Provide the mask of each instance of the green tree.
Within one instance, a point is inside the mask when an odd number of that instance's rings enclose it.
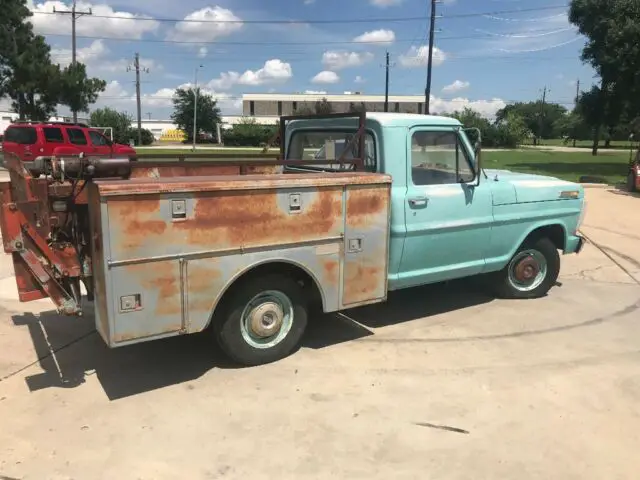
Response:
[[[106,81],[96,78],[88,78],[85,65],[77,62],[63,69],[61,72],[59,103],[68,106],[73,113],[82,112],[88,112],[91,104],[95,103],[100,93],[104,91],[106,87]]]
[[[581,56],[582,61],[592,66],[600,80],[600,85],[581,97],[582,108],[588,113],[584,117],[593,128],[593,143],[592,154],[596,156],[603,127],[609,138],[612,130],[626,110],[627,118],[634,118],[639,110],[640,104],[640,30],[640,3],[636,0],[571,0],[569,12],[569,20],[587,40],[583,48]]]
[[[128,143],[131,137],[132,116],[125,112],[118,112],[117,110],[107,107],[95,110],[91,113],[89,122],[91,126],[98,127],[110,127],[113,132],[113,140],[117,143]],[[137,139],[137,131],[135,137]]]
[[[564,106],[554,103],[546,103],[543,105],[542,101],[535,101],[533,102],[518,102],[507,105],[496,113],[496,121],[505,120],[510,113],[514,113],[522,118],[528,130],[538,139],[543,139],[558,138],[558,133],[555,128],[556,121],[568,112]]]
[[[576,140],[584,140],[591,137],[591,129],[579,109],[575,109],[557,120],[554,128],[564,140],[565,144],[572,140],[574,148],[576,145]]]
[[[178,127],[186,133],[188,141],[193,141],[193,128],[195,96],[197,93],[197,135],[201,133],[207,133],[213,135],[217,134],[217,124],[221,123],[220,114],[220,110],[213,96],[205,93],[199,88],[180,88],[175,91],[173,98],[174,111],[170,117]]]
[[[67,68],[63,73],[58,65],[52,63],[50,56],[50,48],[43,37],[35,34],[29,19],[32,14],[28,8],[26,0],[5,0],[0,3],[0,86],[0,97],[7,96],[12,100],[12,108],[17,111],[21,119],[45,120],[55,113],[58,104],[77,105],[86,110],[89,104],[95,102],[97,92],[104,90],[104,84],[99,79],[87,79],[84,66],[73,69],[73,75]],[[73,87],[69,86],[73,79]]]

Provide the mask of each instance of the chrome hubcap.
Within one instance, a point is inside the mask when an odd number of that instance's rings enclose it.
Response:
[[[513,287],[520,291],[524,292],[533,290],[540,286],[544,280],[547,274],[547,263],[545,257],[541,253],[536,250],[527,250],[517,254],[511,261],[509,265],[509,280]]]
[[[283,322],[284,314],[281,307],[275,303],[271,302],[266,302],[256,307],[249,313],[251,333],[261,338],[266,338],[275,334],[281,327]]]
[[[273,347],[285,339],[292,328],[294,317],[293,304],[287,295],[279,291],[269,290],[256,295],[245,307],[242,313],[240,326],[242,336],[246,343],[254,348],[265,349]]]

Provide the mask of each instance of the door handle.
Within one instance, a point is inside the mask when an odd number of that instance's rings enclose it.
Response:
[[[415,207],[424,207],[426,206],[428,202],[428,198],[423,196],[419,196],[415,197],[410,197],[408,200],[410,206]]]

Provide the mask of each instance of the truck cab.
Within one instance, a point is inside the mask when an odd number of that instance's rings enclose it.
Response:
[[[392,113],[367,113],[364,134],[364,170],[392,176],[389,275],[390,290],[488,273],[504,296],[529,298],[545,294],[556,281],[560,265],[557,250],[566,254],[580,251],[584,241],[577,233],[584,212],[584,191],[581,185],[550,177],[482,168],[480,148],[471,144],[461,123],[451,117]],[[284,144],[286,158],[316,158],[320,152],[323,160],[336,159],[357,132],[352,118],[323,118],[295,120],[288,122]],[[287,167],[288,171],[340,170],[344,168],[335,163],[324,169],[316,165]],[[342,158],[354,157],[355,149]]]

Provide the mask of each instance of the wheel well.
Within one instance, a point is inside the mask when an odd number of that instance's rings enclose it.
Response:
[[[323,300],[322,295],[317,283],[313,277],[303,268],[294,264],[286,262],[279,261],[261,264],[249,269],[233,280],[231,284],[223,294],[218,304],[231,292],[238,288],[241,288],[242,284],[250,278],[272,274],[279,274],[287,276],[294,279],[303,287],[308,296],[310,304],[319,304],[322,308]]]
[[[525,241],[530,240],[536,240],[545,237],[551,240],[558,250],[565,250],[565,231],[563,227],[557,223],[552,225],[546,225],[538,228],[532,231],[527,237]]]

